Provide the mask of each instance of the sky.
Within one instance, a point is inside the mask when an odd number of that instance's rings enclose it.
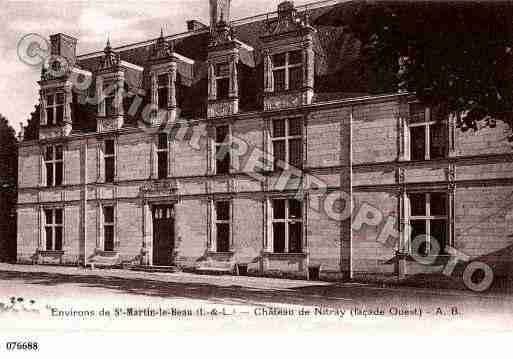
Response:
[[[146,40],[158,37],[162,26],[165,36],[186,31],[186,20],[196,19],[208,25],[209,0],[131,1],[127,0],[109,1],[14,1],[0,0],[0,112],[18,132],[20,122],[26,123],[38,100],[38,86],[37,82],[40,78],[40,66],[28,66],[17,57],[17,46],[23,36],[30,33],[35,33],[47,38],[52,34],[60,32],[70,35],[78,39],[77,53],[82,54],[103,49],[108,35],[113,47]],[[232,0],[232,20],[255,15],[275,10],[280,0]],[[294,4],[299,5],[313,2],[313,0],[296,0]]]

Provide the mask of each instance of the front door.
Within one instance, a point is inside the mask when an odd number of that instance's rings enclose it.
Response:
[[[172,205],[158,205],[153,207],[152,213],[153,215],[153,265],[166,266],[173,265],[174,237],[174,209]]]

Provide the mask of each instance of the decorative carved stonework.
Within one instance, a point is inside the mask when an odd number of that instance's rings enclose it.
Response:
[[[405,169],[401,167],[398,167],[396,170],[396,179],[398,183],[398,184],[403,185],[405,184]]]
[[[446,170],[447,181],[451,182],[449,183],[454,183],[455,181],[456,174],[455,171],[456,171],[454,163],[450,163],[447,169]]]
[[[238,112],[238,98],[223,100],[218,100],[209,102],[208,107],[208,111],[207,118],[227,116],[234,114]]]
[[[104,50],[104,54],[105,54],[100,63],[98,70],[98,72],[114,72],[119,70],[120,60],[120,55],[113,51],[110,45],[110,40],[107,40],[107,42],[106,46]]]
[[[147,181],[139,188],[142,195],[164,195],[175,194],[178,189],[178,185],[175,179],[171,180],[159,181]]]
[[[266,22],[266,28],[265,37],[276,36],[288,33],[292,33],[301,34],[305,31],[315,31],[309,24],[309,15],[306,11],[301,17],[297,12],[292,1],[284,1],[278,5],[278,18],[272,21],[268,20]]]

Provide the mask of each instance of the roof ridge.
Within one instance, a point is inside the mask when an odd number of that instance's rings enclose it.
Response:
[[[269,16],[275,16],[278,11],[273,11],[233,20],[231,23],[235,26],[239,26],[253,22],[264,20]],[[297,6],[296,8],[300,11],[308,9],[309,10],[315,9],[349,1],[350,0],[321,0]],[[151,45],[159,38],[155,38],[151,39],[127,44],[111,48],[115,51],[124,51],[139,47]],[[188,31],[166,36],[165,37],[166,41],[179,39],[194,35],[205,33],[209,31],[209,26],[195,31]],[[99,50],[83,54],[77,55],[77,60],[83,60],[96,57],[103,54],[103,50]]]

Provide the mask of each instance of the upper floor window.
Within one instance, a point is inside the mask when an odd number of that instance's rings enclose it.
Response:
[[[294,51],[286,52],[273,55],[272,60],[272,70],[274,87],[274,91],[276,92],[288,90],[297,90],[302,87],[303,75],[303,71],[302,54],[300,50]]]
[[[115,246],[114,245],[115,240],[114,231],[115,226],[114,213],[114,206],[109,205],[103,207],[103,239],[104,251],[114,251]]]
[[[230,136],[229,125],[220,125],[215,128],[215,174],[226,174],[230,173],[231,158],[230,151]]]
[[[160,74],[162,75],[158,75],[157,82],[157,86],[158,108],[161,109],[167,110],[168,106],[169,86],[169,74]]]
[[[448,208],[448,197],[447,193],[441,192],[432,192],[430,193],[410,193],[409,196],[410,207],[409,220],[411,228],[411,241],[416,240],[416,244],[414,250],[420,255],[435,255],[441,253],[445,253],[446,246],[449,245],[447,238]],[[420,240],[416,239],[420,235]]]
[[[302,202],[295,199],[274,199],[272,202],[272,247],[274,253],[302,253]]]
[[[218,252],[230,252],[230,220],[231,218],[230,201],[216,201],[215,204],[215,246],[216,244],[215,251]]]
[[[229,74],[230,73],[229,68],[229,63],[220,63],[215,65],[215,70],[216,92],[216,99],[227,99],[229,96],[230,77]]]
[[[163,179],[168,177],[168,137],[167,133],[159,133],[158,137],[157,150],[157,174],[159,179]]]
[[[46,175],[46,186],[50,187],[53,186],[58,186],[62,185],[63,181],[63,145],[50,145],[45,148],[44,159]]]
[[[104,156],[105,182],[111,183],[114,182],[115,174],[115,143],[113,139],[106,139],[104,142]]]
[[[54,209],[44,209],[45,221],[44,227],[45,239],[45,249],[48,251],[58,251],[62,250],[63,244],[63,208],[56,208]]]
[[[46,109],[47,125],[51,126],[52,125],[58,125],[63,123],[64,117],[64,93],[56,93],[54,94],[50,94],[46,96]]]
[[[112,116],[116,114],[115,89],[115,85],[110,84],[112,85],[104,85],[103,90],[105,109],[105,116],[110,117],[108,116]]]
[[[447,140],[446,127],[443,121],[438,118],[438,112],[436,108],[427,107],[419,103],[410,103],[409,137],[410,145],[410,160],[427,160],[443,158],[446,156],[446,144]]]
[[[272,120],[271,138],[272,142],[272,150],[274,162],[274,170],[278,170],[282,165],[283,162],[287,168],[289,165],[298,168],[302,168],[302,148],[303,144],[302,137],[302,123],[301,119],[295,118],[290,119],[278,119]]]

